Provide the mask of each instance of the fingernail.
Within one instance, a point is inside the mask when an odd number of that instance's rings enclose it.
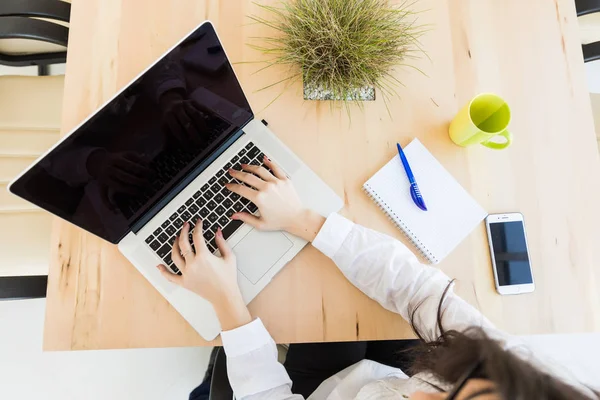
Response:
[[[220,227],[219,227],[217,231],[217,236],[218,234],[221,238],[223,236],[222,233],[222,231]]]
[[[264,159],[270,161],[270,157],[269,159],[265,154]]]
[[[230,219],[235,220],[237,220],[237,215],[235,214],[231,216]]]

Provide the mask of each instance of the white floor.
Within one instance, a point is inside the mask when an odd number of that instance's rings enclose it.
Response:
[[[212,348],[189,348],[64,352],[41,352],[45,302],[45,298],[36,300],[0,301],[0,399],[23,400],[43,399],[48,400],[138,400],[187,399],[190,391],[200,383],[204,375]]]

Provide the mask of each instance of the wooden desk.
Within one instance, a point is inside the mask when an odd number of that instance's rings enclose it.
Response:
[[[257,116],[269,120],[271,129],[345,199],[344,216],[397,237],[402,237],[360,190],[362,183],[395,154],[395,142],[405,143],[417,136],[490,213],[520,211],[525,215],[537,288],[534,294],[506,297],[495,294],[484,225],[480,225],[439,267],[460,282],[456,291],[502,328],[516,334],[600,331],[600,168],[573,1],[420,0],[417,7],[428,10],[420,19],[432,29],[421,41],[430,58],[416,63],[428,76],[406,68],[396,74],[406,85],[391,104],[393,119],[388,116],[381,100],[365,104],[364,112],[354,108],[351,123],[344,111],[331,111],[329,103],[303,102],[299,83],[263,112],[263,108],[279,93],[280,88],[259,92],[255,91],[278,78],[279,71],[251,75],[258,67],[247,63],[234,65]],[[251,38],[268,32],[250,22],[245,16],[261,11],[250,0],[231,1],[75,0],[73,6],[66,84],[63,128],[66,133],[206,17],[215,22],[232,62],[260,60],[262,56],[245,45]],[[52,350],[178,346],[206,344],[114,247],[61,221],[55,221],[43,348]],[[249,306],[253,315],[261,317],[277,342],[329,341],[402,338],[412,336],[408,325],[398,316],[386,311],[349,284],[332,263],[308,245]],[[498,153],[479,146],[464,150],[452,144],[447,135],[448,122],[473,95],[490,90],[503,95],[513,107],[515,144],[509,149]]]

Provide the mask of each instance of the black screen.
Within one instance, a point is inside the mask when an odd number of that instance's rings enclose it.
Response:
[[[224,142],[252,119],[252,112],[214,30],[210,23],[204,23],[139,78],[132,83],[11,186],[12,192],[115,244],[131,230],[131,226],[188,174],[211,156]],[[64,107],[77,107],[73,103]]]
[[[498,284],[501,286],[533,283],[525,237],[524,226],[521,221],[512,221],[514,222],[490,223],[490,229],[498,278]]]

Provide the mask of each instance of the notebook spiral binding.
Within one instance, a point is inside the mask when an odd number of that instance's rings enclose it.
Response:
[[[389,208],[386,202],[381,199],[370,187],[369,185],[365,184],[363,190],[385,214],[389,220],[393,222],[403,233],[410,241],[419,252],[421,256],[433,264],[437,264],[439,262],[438,258],[429,251],[422,242],[415,237],[410,229],[403,223],[401,218]]]

